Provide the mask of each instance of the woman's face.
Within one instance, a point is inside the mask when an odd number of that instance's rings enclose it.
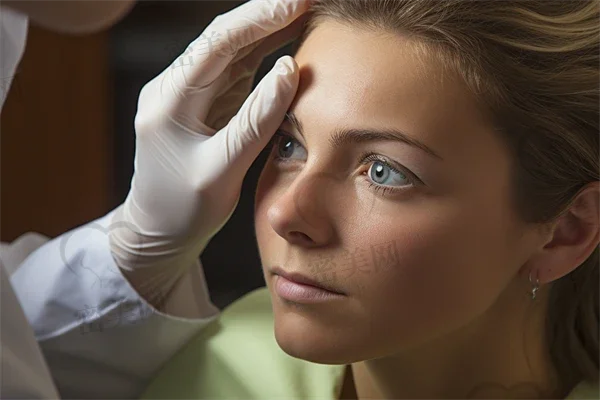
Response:
[[[451,333],[487,313],[516,280],[515,275],[527,260],[526,227],[517,218],[510,203],[509,154],[459,79],[441,70],[434,60],[418,53],[414,45],[400,35],[373,33],[330,21],[321,23],[309,36],[295,57],[300,69],[300,89],[279,132],[290,137],[276,140],[257,187],[255,215],[256,233],[266,281],[272,296],[277,343],[290,355],[315,362],[341,364],[385,356]],[[275,288],[278,276],[272,274],[273,267],[307,276],[344,294],[318,302],[293,302],[279,296]]]

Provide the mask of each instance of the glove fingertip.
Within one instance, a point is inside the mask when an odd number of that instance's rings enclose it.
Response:
[[[245,138],[240,143],[244,143],[243,148],[252,142],[261,148],[270,138],[282,121],[296,94],[299,82],[299,70],[294,59],[289,56],[284,56],[279,59],[246,100],[234,118],[229,122],[228,127],[237,133],[238,137]]]
[[[298,70],[297,65],[294,59],[290,55],[286,55],[279,58],[275,64],[274,68],[279,74],[284,75],[292,75]]]
[[[272,80],[278,101],[276,102],[280,105],[285,105],[286,109],[294,97],[298,88],[300,78],[299,69],[295,60],[290,56],[282,56],[276,63],[271,72],[274,76],[274,80]],[[275,105],[274,104],[275,108],[280,108]]]

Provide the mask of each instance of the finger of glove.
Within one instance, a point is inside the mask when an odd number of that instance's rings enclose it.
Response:
[[[250,77],[254,76],[265,57],[296,39],[302,33],[305,24],[309,16],[305,13],[299,17],[286,27],[263,39],[247,46],[238,53],[230,66],[226,70],[228,77],[218,84],[219,90],[216,96],[228,95],[233,86],[239,87],[239,80],[245,81]]]
[[[190,110],[196,110],[193,126],[189,126],[193,131],[195,126],[201,125],[200,131],[204,134],[212,135],[224,126],[240,107],[250,92],[256,73],[266,54],[271,53],[284,43],[284,38],[289,37],[289,33],[281,31],[273,35],[279,35],[266,43],[262,40],[245,48],[245,57],[230,65],[224,71],[203,94],[203,105],[197,103],[188,105]],[[206,127],[215,128],[211,133],[207,133]],[[210,91],[210,96],[205,92]],[[205,121],[200,123],[197,121]]]
[[[263,78],[255,89],[248,97],[238,112],[224,128],[205,143],[211,145],[204,148],[210,152],[224,154],[217,159],[222,164],[217,167],[222,171],[229,170],[237,178],[242,179],[253,162],[269,141],[276,130],[280,125],[294,97],[298,87],[299,75],[298,67],[291,56],[283,56],[275,65],[267,75]]]
[[[238,85],[238,81],[245,80],[250,76],[254,76],[260,65],[266,56],[270,54],[289,43],[299,36],[302,31],[303,27],[308,15],[304,14],[297,19],[285,28],[264,39],[258,46],[254,46],[252,51],[231,66],[229,73],[229,78],[222,86],[216,96],[219,97],[223,95],[227,95],[231,88]]]
[[[252,87],[257,70],[263,58],[253,57],[246,57],[245,59],[233,64],[228,65],[221,75],[208,87],[197,91],[197,95],[202,98],[198,101],[190,100],[185,109],[190,110],[183,113],[179,112],[177,118],[181,124],[186,126],[191,130],[203,135],[211,136],[224,126],[240,107],[249,94]],[[260,43],[247,47],[246,49],[252,47],[253,53]],[[223,121],[223,115],[229,115],[229,119]],[[222,106],[227,110],[221,109]]]
[[[268,55],[299,38],[303,31],[304,31],[305,25],[310,16],[305,12],[284,28],[265,38],[253,52],[249,53],[250,59],[264,57]]]
[[[302,31],[308,15],[304,14],[285,28],[275,33],[261,41],[260,45],[252,45],[252,52],[247,52],[246,56],[228,67],[226,71],[227,78],[218,84],[220,89],[211,105],[210,110],[207,115],[207,124],[216,129],[221,129],[228,121],[223,119],[227,116],[233,116],[235,112],[241,105],[249,93],[257,71],[265,56],[271,53],[292,41],[298,37]]]
[[[189,94],[202,90],[213,83],[223,72],[235,57],[237,51],[286,27],[307,10],[308,6],[308,0],[252,0],[226,13],[218,16],[190,46],[194,53],[200,54],[193,58],[193,65],[175,69],[176,73],[169,73],[170,85],[178,98],[189,100]]]

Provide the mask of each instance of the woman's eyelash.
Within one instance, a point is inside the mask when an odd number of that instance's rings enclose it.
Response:
[[[407,187],[396,187],[378,184],[367,179],[369,187],[381,194],[384,195],[405,190],[409,187],[415,186],[421,180],[406,169],[395,167],[392,162],[389,161],[384,157],[370,151],[367,151],[360,156],[360,164],[365,165],[374,162],[378,162],[384,165],[394,172],[406,176],[410,183]],[[293,136],[282,130],[278,129],[275,133],[267,146],[270,152],[272,151],[274,146],[279,145],[281,140],[288,140],[299,143]],[[275,155],[275,158],[280,162],[285,162],[286,160]]]
[[[388,186],[381,185],[371,182],[373,181],[368,181],[369,188],[373,189],[376,193],[380,193],[385,196],[385,195],[396,191],[403,190],[402,188],[396,188]]]

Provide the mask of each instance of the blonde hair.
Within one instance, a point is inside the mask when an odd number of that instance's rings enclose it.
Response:
[[[401,33],[415,39],[444,65],[460,75],[469,88],[480,100],[514,155],[514,204],[523,220],[535,223],[550,223],[562,214],[586,184],[599,180],[599,2],[592,0],[505,0],[489,1],[455,0],[313,0],[310,19],[299,45],[323,19],[332,19],[366,29]],[[561,380],[560,387],[565,396],[582,378],[597,383],[599,372],[599,247],[595,248],[591,256],[570,274],[552,283],[547,328],[551,358]]]

